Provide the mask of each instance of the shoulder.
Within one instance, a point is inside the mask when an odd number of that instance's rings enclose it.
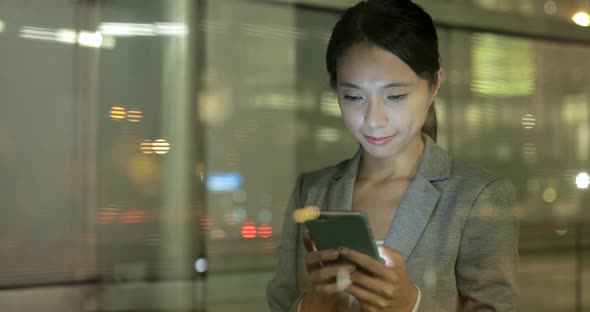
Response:
[[[449,180],[454,184],[453,189],[457,190],[461,193],[460,197],[464,200],[471,203],[470,207],[482,207],[487,210],[490,207],[513,207],[516,195],[514,186],[510,179],[492,172],[479,166],[462,162],[457,162],[453,164],[452,174]]]
[[[512,187],[512,184],[508,178],[497,174],[482,167],[468,163],[454,160],[452,166],[450,178],[453,182],[458,183],[466,187],[474,187],[482,190],[485,188],[492,188],[500,186],[508,187]]]

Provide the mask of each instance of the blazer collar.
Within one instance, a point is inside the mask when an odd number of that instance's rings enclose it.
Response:
[[[428,135],[422,134],[425,145],[421,160],[418,169],[418,173],[430,181],[435,182],[433,181],[443,180],[449,177],[451,173],[452,160],[449,154],[432,140]],[[332,178],[337,181],[343,178],[348,179],[352,178],[356,179],[362,155],[362,148],[359,148],[352,158],[342,163],[336,171]]]
[[[400,252],[406,261],[420,238],[439,199],[441,194],[431,182],[443,180],[450,176],[452,163],[450,155],[440,147],[428,136],[423,134],[425,146],[416,176],[407,188],[385,239],[385,245]],[[328,210],[351,210],[353,193],[363,149],[359,149],[351,159],[342,163],[332,178],[333,182],[328,191]]]

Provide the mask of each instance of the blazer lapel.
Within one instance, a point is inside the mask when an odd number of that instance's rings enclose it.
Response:
[[[425,146],[417,174],[406,190],[386,237],[384,244],[389,247],[400,252],[406,261],[419,241],[438,202],[441,196],[440,192],[431,182],[447,179],[450,175],[452,162],[449,154],[440,147],[427,135],[423,135]]]
[[[388,232],[384,244],[389,247],[400,252],[403,256],[405,262],[419,240],[438,201],[441,195],[439,191],[432,185],[428,179],[418,174],[413,182],[409,185],[405,193]]]
[[[362,153],[362,149],[359,149],[353,157],[345,162],[343,164],[332,177],[332,182],[328,189],[328,201],[327,210],[352,210],[352,202],[355,182],[357,177],[360,160]]]

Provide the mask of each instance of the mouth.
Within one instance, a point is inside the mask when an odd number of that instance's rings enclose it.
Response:
[[[370,144],[379,146],[384,145],[391,141],[393,137],[394,136],[378,137],[373,137],[365,135],[364,136],[365,138]]]

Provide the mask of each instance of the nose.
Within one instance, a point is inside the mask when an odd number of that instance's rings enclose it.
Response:
[[[371,128],[378,128],[383,127],[387,125],[389,121],[385,108],[385,104],[381,101],[377,100],[373,100],[368,103],[365,118],[365,123]]]

